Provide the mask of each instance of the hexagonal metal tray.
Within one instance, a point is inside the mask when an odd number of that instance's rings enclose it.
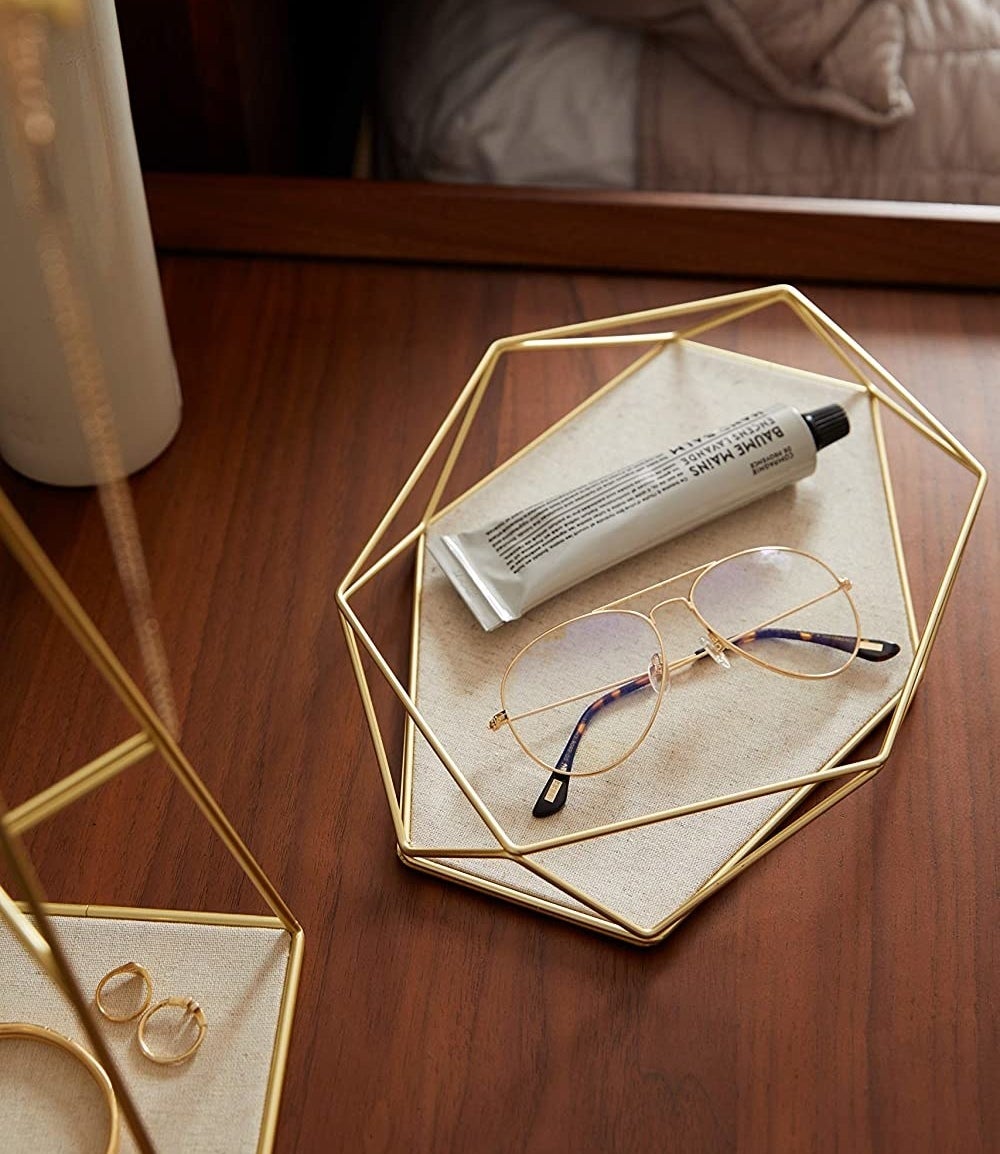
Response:
[[[403,859],[410,866],[641,944],[660,940],[698,903],[778,842],[870,777],[884,763],[932,642],[934,613],[920,636],[908,591],[879,412],[887,406],[966,467],[961,446],[923,410],[913,416],[905,392],[860,350],[860,367],[842,354],[858,381],[843,381],[694,343],[680,332],[663,339],[580,407],[438,514],[429,515],[377,564],[358,574],[446,434],[464,413],[474,414],[497,359],[521,338],[495,344],[338,594]],[[896,640],[902,653],[884,665],[856,661],[839,677],[818,683],[777,677],[738,659],[728,671],[703,662],[677,678],[644,745],[615,771],[574,785],[572,804],[550,819],[531,817],[540,772],[508,737],[488,730],[505,665],[522,646],[550,626],[686,569],[754,545],[789,545],[815,554],[851,580],[865,635]],[[427,534],[477,528],[546,497],[777,402],[810,409],[834,401],[848,408],[851,435],[821,453],[813,476],[599,574],[492,633],[484,633],[425,548]],[[380,655],[349,603],[356,590],[411,548],[417,554],[413,641],[408,692]],[[366,646],[408,712],[401,788],[397,794],[356,645]],[[780,287],[660,311],[659,316],[718,308],[720,320],[780,301],[789,305],[832,345],[839,339],[826,318],[795,290]],[[628,316],[532,336],[530,348],[547,341],[601,342],[601,331],[636,320]],[[844,760],[851,749],[885,718],[891,718],[879,754],[858,763]],[[686,613],[662,624],[669,652],[691,652]],[[817,782],[840,779],[832,797],[791,820]],[[457,449],[445,461],[434,496],[441,494]],[[957,559],[975,511],[975,498],[955,555]],[[460,443],[475,418],[461,425]]]

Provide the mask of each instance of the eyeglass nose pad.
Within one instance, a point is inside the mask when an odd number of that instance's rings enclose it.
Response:
[[[669,679],[665,679],[665,673],[663,661],[661,654],[657,652],[651,656],[648,667],[648,672],[650,687],[659,694],[661,685],[665,682],[664,689],[669,685]]]
[[[726,669],[731,669],[731,664],[726,655],[722,642],[714,634],[702,635],[699,639],[701,646],[696,652],[697,657],[706,654],[718,665]]]

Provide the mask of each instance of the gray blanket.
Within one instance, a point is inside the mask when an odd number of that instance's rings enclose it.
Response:
[[[379,172],[397,178],[690,191],[1000,204],[1000,0],[399,0],[383,57]]]
[[[1000,203],[1000,3],[996,0],[703,0],[564,0],[570,7],[607,20],[629,23],[646,31],[637,123],[637,185],[653,189]]]
[[[607,20],[635,24],[694,63],[735,92],[754,101],[830,112],[872,127],[885,127],[913,113],[913,105],[901,74],[906,28],[900,4],[885,0],[750,0],[570,0],[569,6]]]

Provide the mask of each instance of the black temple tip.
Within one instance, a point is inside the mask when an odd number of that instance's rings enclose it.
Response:
[[[532,812],[533,816],[540,818],[548,817],[562,809],[567,801],[569,785],[569,777],[564,774],[553,773],[535,803]]]
[[[877,662],[889,660],[900,653],[900,645],[890,641],[871,639],[862,639],[859,646],[857,656],[865,660]]]

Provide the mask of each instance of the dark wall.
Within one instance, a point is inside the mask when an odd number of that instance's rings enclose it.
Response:
[[[350,176],[373,67],[378,5],[367,5],[341,12],[341,5],[295,0],[115,0],[142,167],[148,171],[241,172]]]

